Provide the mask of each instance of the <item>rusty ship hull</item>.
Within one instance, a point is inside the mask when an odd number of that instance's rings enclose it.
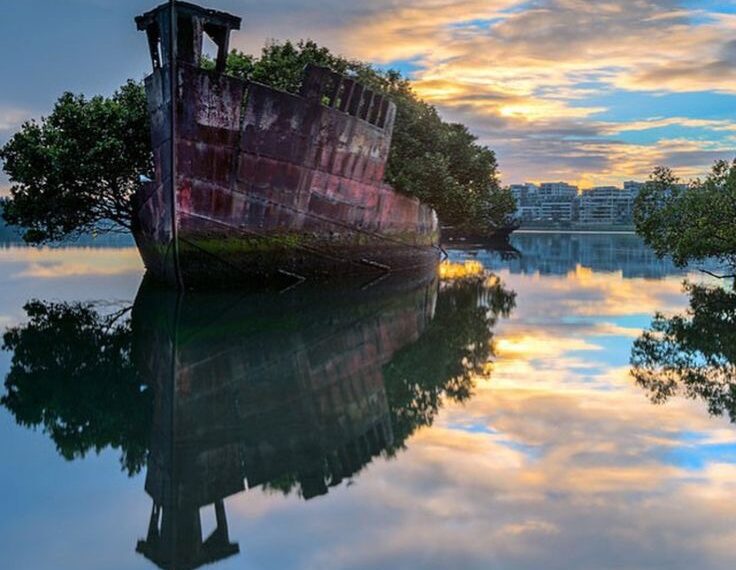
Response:
[[[147,269],[158,279],[181,287],[284,284],[301,281],[412,270],[437,263],[439,230],[435,212],[417,200],[400,194],[383,182],[396,112],[395,104],[351,79],[322,68],[307,66],[300,94],[292,94],[224,74],[230,30],[239,28],[239,18],[176,1],[137,18],[138,27],[147,32],[155,71],[146,79],[156,179],[144,184],[136,197],[134,235]],[[207,34],[218,44],[219,52],[214,70],[201,67],[202,35]]]

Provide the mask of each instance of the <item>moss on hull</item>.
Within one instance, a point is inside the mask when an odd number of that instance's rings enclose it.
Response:
[[[402,243],[400,235],[390,241],[384,240],[348,239],[348,234],[323,237],[306,233],[292,233],[267,236],[256,236],[231,233],[201,232],[179,237],[178,261],[186,289],[256,288],[279,289],[299,281],[365,281],[394,272],[407,273],[436,268],[440,255],[440,248]],[[172,244],[163,244],[140,233],[135,237],[149,274],[158,281],[177,287]]]

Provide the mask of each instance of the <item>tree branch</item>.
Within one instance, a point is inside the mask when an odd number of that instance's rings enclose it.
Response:
[[[736,274],[719,275],[708,270],[699,267],[699,271],[713,277],[720,279],[736,279]]]

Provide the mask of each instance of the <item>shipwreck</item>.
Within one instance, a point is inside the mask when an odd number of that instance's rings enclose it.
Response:
[[[147,269],[154,277],[180,288],[204,286],[285,286],[302,281],[425,269],[439,259],[439,230],[436,212],[416,199],[400,194],[383,182],[397,108],[389,99],[350,78],[317,66],[306,66],[299,95],[229,76],[225,72],[231,31],[240,29],[240,17],[182,2],[169,2],[135,19],[138,28],[147,35],[154,72],[145,79],[155,163],[155,179],[144,183],[135,198],[134,236]],[[214,70],[202,67],[203,41],[205,34],[218,46]]]

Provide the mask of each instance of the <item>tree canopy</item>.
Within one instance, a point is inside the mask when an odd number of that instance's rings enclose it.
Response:
[[[676,264],[683,266],[691,262],[701,262],[708,259],[715,259],[728,266],[733,270],[736,266],[736,162],[718,161],[704,180],[696,180],[684,185],[668,168],[657,168],[635,201],[634,216],[637,231],[659,256],[670,255]]]
[[[679,394],[692,399],[701,399],[707,402],[710,413],[716,415],[727,414],[732,422],[736,422],[736,293],[726,288],[689,282],[684,285],[690,297],[687,313],[668,317],[657,313],[651,326],[634,344],[631,357],[632,375],[655,403],[662,403]],[[717,161],[705,179],[684,184],[667,168],[657,168],[636,200],[634,214],[637,231],[660,256],[670,255],[678,266],[714,259],[727,267],[731,274],[716,276],[736,279],[736,208],[736,162]]]
[[[732,422],[736,422],[736,293],[722,288],[691,284],[686,284],[691,299],[686,313],[668,318],[660,314],[656,315],[650,329],[635,341],[631,356],[632,374],[639,385],[646,390],[654,403],[662,403],[679,394],[692,399],[703,399],[712,415],[726,414]]]
[[[509,190],[501,187],[498,180],[496,155],[492,150],[477,143],[477,138],[462,124],[444,122],[435,107],[420,99],[412,89],[410,81],[394,70],[381,71],[366,63],[341,57],[311,41],[301,41],[295,44],[288,42],[266,44],[259,58],[237,51],[230,52],[227,62],[227,72],[243,79],[259,82],[293,93],[300,89],[304,67],[309,63],[329,68],[340,73],[356,77],[363,84],[388,96],[398,106],[392,144],[386,172],[386,181],[399,191],[416,197],[435,208],[443,223],[482,233],[506,224],[517,207]],[[213,67],[215,62],[205,61],[205,65]]]
[[[87,97],[66,93],[61,96],[48,117],[26,123],[0,151],[0,158],[11,181],[11,198],[2,216],[9,223],[24,228],[26,242],[37,243],[59,240],[92,231],[130,229],[132,222],[131,198],[139,182],[140,175],[152,176],[153,165],[145,93],[141,83],[130,80],[111,97]],[[362,62],[345,59],[311,41],[268,43],[258,57],[234,51],[228,55],[226,72],[237,77],[262,83],[291,92],[299,91],[305,64],[312,63],[354,76],[370,87],[388,95],[398,106],[392,146],[385,179],[400,192],[417,197],[436,209],[443,223],[482,233],[505,224],[516,208],[512,195],[498,184],[496,157],[492,150],[479,144],[464,125],[444,122],[435,108],[418,97],[407,80],[398,71],[382,71]],[[203,66],[212,66],[212,62],[204,59]]]
[[[145,94],[140,83],[129,81],[110,97],[97,96],[90,99],[66,92],[57,101],[51,114],[38,121],[27,121],[0,151],[5,170],[12,182],[10,199],[5,205],[3,217],[9,224],[24,227],[26,242],[37,243],[59,240],[98,230],[130,229],[132,216],[132,196],[139,182],[140,175],[152,176],[153,166]]]

